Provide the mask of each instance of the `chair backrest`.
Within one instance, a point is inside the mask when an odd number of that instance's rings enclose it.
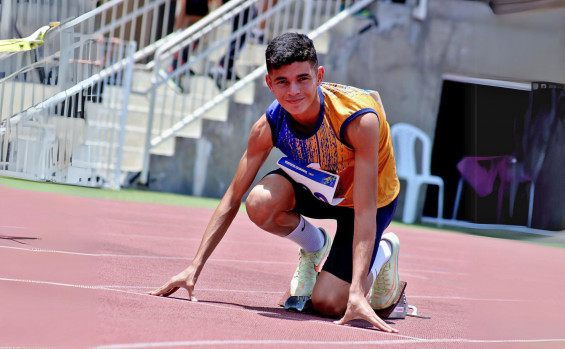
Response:
[[[407,123],[397,123],[391,126],[391,135],[398,175],[401,176],[412,176],[417,174],[424,175],[430,175],[431,145],[430,137],[423,131],[415,126]],[[418,157],[416,153],[418,139],[421,144],[421,171],[418,170]]]

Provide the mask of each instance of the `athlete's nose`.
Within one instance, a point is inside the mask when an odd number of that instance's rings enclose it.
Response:
[[[295,82],[291,82],[290,85],[289,93],[292,95],[295,95],[299,93],[300,91],[299,84]]]

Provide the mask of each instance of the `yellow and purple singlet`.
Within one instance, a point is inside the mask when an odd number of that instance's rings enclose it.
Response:
[[[393,201],[398,194],[400,187],[396,171],[389,126],[379,105],[371,95],[369,91],[343,85],[328,83],[322,83],[318,90],[321,102],[319,117],[316,127],[309,134],[301,134],[294,129],[290,122],[291,115],[275,100],[266,111],[266,116],[271,128],[273,144],[292,160],[305,166],[311,163],[319,163],[322,169],[340,175],[335,197],[345,199],[337,206],[353,207],[353,188],[355,159],[354,150],[345,140],[345,130],[349,123],[357,117],[369,112],[377,115],[380,123],[378,178],[378,198],[377,207],[382,207]]]

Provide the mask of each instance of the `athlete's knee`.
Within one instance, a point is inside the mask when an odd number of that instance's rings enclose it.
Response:
[[[314,289],[312,296],[312,304],[315,310],[320,313],[326,316],[333,317],[341,317],[345,312],[347,304],[346,301],[344,303],[343,297],[334,292],[329,291],[325,292],[319,289]]]
[[[276,209],[276,204],[268,192],[264,190],[260,187],[256,186],[250,192],[245,202],[247,214],[253,223],[260,227],[268,226],[273,220]]]

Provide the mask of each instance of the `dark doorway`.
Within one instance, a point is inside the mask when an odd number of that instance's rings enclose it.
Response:
[[[444,80],[432,152],[431,173],[442,177],[445,184],[444,218],[451,218],[460,175],[456,167],[457,163],[465,156],[499,156],[513,154],[518,139],[521,134],[529,102],[529,91],[511,88],[489,86],[476,83]],[[457,219],[477,223],[497,223],[498,196],[497,183],[495,183],[493,193],[480,198],[469,185],[465,185],[461,197]],[[525,225],[528,207],[528,190],[522,185],[519,189],[514,208],[514,214],[505,216],[502,223],[507,224]],[[425,201],[424,216],[436,217],[437,201],[437,189],[430,185]]]

